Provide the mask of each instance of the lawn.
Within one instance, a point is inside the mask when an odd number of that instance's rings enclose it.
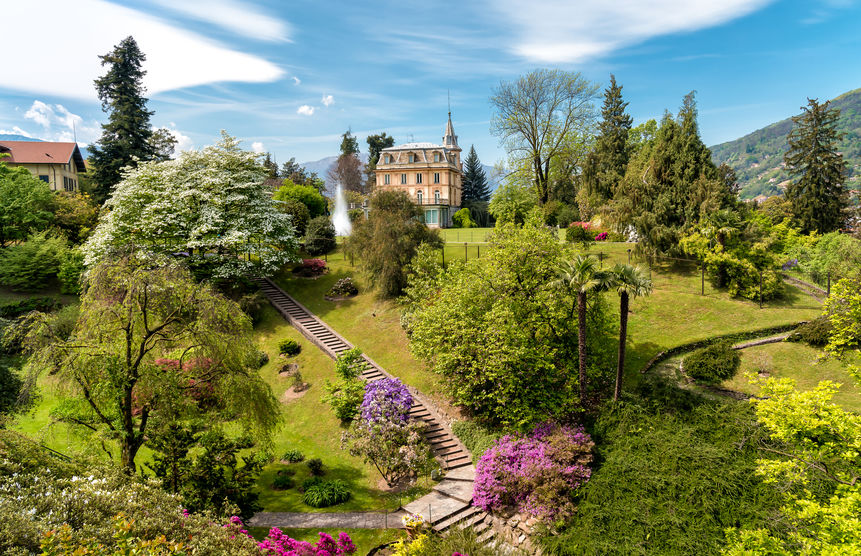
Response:
[[[750,394],[758,394],[759,387],[751,384],[745,374],[752,373],[757,374],[763,372],[775,377],[786,377],[795,380],[799,389],[804,391],[813,389],[820,381],[829,380],[842,384],[833,400],[848,410],[856,412],[861,411],[861,392],[853,379],[848,373],[846,366],[840,361],[835,359],[819,360],[822,351],[802,343],[788,342],[781,342],[744,349],[741,353],[742,359],[740,371],[733,379],[722,383],[723,387]]]
[[[337,540],[339,532],[346,532],[357,547],[356,556],[364,556],[375,547],[395,541],[406,535],[402,530],[394,529],[336,529],[324,528],[322,529],[281,529],[281,531],[296,540],[311,542],[319,541],[319,532],[327,533]],[[262,528],[250,527],[249,532],[258,540],[265,538],[268,533],[268,529]]]
[[[270,361],[260,372],[280,400],[290,385],[290,379],[279,377],[279,371],[286,362],[298,364],[302,379],[311,386],[302,397],[283,403],[284,423],[274,437],[274,454],[279,458],[288,449],[299,449],[307,459],[319,458],[323,461],[324,479],[340,479],[347,483],[353,496],[348,502],[328,508],[315,509],[303,503],[302,495],[296,487],[285,490],[272,490],[271,485],[278,471],[289,467],[295,471],[294,484],[298,485],[311,474],[305,462],[288,465],[278,463],[267,465],[258,482],[260,501],[265,511],[304,512],[393,510],[400,506],[401,496],[404,502],[429,490],[429,478],[420,479],[421,486],[401,495],[391,494],[379,489],[380,475],[371,465],[341,449],[340,442],[343,429],[329,407],[320,400],[325,395],[324,384],[326,379],[334,379],[334,362],[293,328],[272,307],[266,307],[262,321],[255,329],[258,346],[270,356]],[[277,342],[285,338],[291,338],[299,342],[302,348],[300,354],[289,359],[278,357]]]

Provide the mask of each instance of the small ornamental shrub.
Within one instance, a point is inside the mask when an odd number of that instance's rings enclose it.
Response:
[[[608,238],[608,233],[606,232],[601,232],[594,237],[594,241],[606,241]]]
[[[354,348],[339,355],[335,364],[335,372],[338,377],[344,379],[353,379],[358,378],[361,374],[364,361],[362,355],[362,351],[358,348]]]
[[[566,241],[570,243],[579,243],[586,244],[592,240],[592,237],[586,228],[575,222],[570,225],[566,230]]]
[[[364,382],[356,378],[342,379],[334,383],[327,379],[324,388],[327,393],[322,399],[323,402],[329,404],[332,408],[335,415],[342,423],[348,423],[355,419],[359,412],[359,407],[363,399],[364,393]]]
[[[314,458],[307,461],[306,465],[308,466],[309,470],[313,476],[320,476],[324,474],[323,467],[323,461],[319,458]]]
[[[330,297],[348,297],[358,295],[358,290],[351,277],[347,277],[337,280],[327,294]]]
[[[269,355],[265,351],[259,350],[257,356],[255,364],[257,369],[259,369],[266,365],[269,361]]]
[[[473,219],[469,208],[464,207],[457,211],[452,216],[453,225],[457,228],[474,228],[478,226]]]
[[[327,265],[325,261],[321,259],[314,258],[312,259],[303,259],[302,265],[293,270],[294,274],[308,278],[315,278],[324,274],[327,272]]]
[[[263,556],[347,556],[356,553],[356,546],[348,535],[343,532],[339,533],[337,542],[327,533],[319,532],[319,541],[314,544],[308,542],[295,540],[284,534],[277,528],[272,528],[265,539],[258,544],[258,549]]]
[[[308,224],[305,237],[304,236],[305,251],[312,256],[319,256],[330,252],[336,247],[335,230],[332,223],[327,216],[319,216],[311,220]]]
[[[347,501],[351,498],[351,494],[344,482],[340,480],[334,480],[330,481],[322,481],[306,489],[303,496],[303,501],[308,505],[317,508],[321,508],[333,506]]]
[[[582,485],[586,483],[591,475],[591,469],[587,466],[592,460],[592,449],[594,445],[589,435],[580,427],[563,426],[551,423],[544,423],[536,427],[530,435],[514,436],[508,435],[501,438],[483,454],[476,467],[473,503],[487,511],[513,509],[526,512],[538,518],[552,520],[568,517],[574,513],[574,496]]]
[[[735,376],[740,366],[741,358],[737,350],[733,350],[729,342],[720,342],[695,351],[684,359],[684,368],[688,375],[698,381],[710,384],[718,384]]]
[[[283,454],[282,459],[290,463],[297,463],[303,461],[305,456],[300,450],[296,449],[289,449]]]
[[[287,475],[277,475],[274,479],[271,487],[275,490],[285,490],[290,489],[293,485],[293,480],[291,476]]]
[[[824,347],[829,341],[833,328],[829,319],[825,316],[820,316],[813,320],[798,327],[787,339],[791,341],[803,342],[815,347]]]
[[[267,298],[259,291],[248,293],[241,296],[238,301],[241,310],[247,314],[251,319],[254,325],[258,324],[262,318],[264,309],[268,304]]]
[[[280,354],[290,356],[294,356],[300,353],[301,349],[300,345],[297,341],[290,339],[285,339],[280,341],[278,345]]]

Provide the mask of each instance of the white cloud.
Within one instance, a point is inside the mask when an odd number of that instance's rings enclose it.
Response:
[[[146,56],[144,83],[150,94],[181,88],[226,81],[251,82],[271,82],[285,75],[282,69],[262,58],[230,49],[204,37],[173,26],[139,11],[100,0],[45,0],[38,2],[3,2],[4,44],[26,44],[27,56],[4,56],[3,70],[0,74],[0,87],[31,92],[91,100],[97,98],[92,81],[105,72],[97,56],[106,54],[125,37],[133,35]],[[32,27],[21,23],[38,20],[40,40],[33,41]],[[34,68],[50,68],[50,71],[34,71]]]
[[[24,114],[24,118],[41,127],[42,131],[38,133],[29,133],[16,126],[17,133],[46,140],[68,142],[76,140],[82,144],[88,144],[97,139],[101,133],[101,126],[95,121],[88,123],[80,116],[71,112],[60,104],[49,104],[39,100],[34,100],[32,105]]]
[[[298,85],[301,84],[301,80],[298,77],[294,76],[292,78],[294,82],[294,85]]]
[[[323,95],[321,101],[324,106],[328,107],[335,103],[333,95]]]
[[[176,124],[174,122],[170,122],[169,126],[163,127],[177,140],[174,150],[174,158],[181,152],[194,149],[194,142],[189,136],[184,134],[176,128]]]
[[[262,142],[253,142],[252,145],[252,150],[256,153],[261,153],[265,152],[264,145]]]
[[[517,30],[511,47],[514,53],[534,62],[549,63],[580,62],[600,56],[622,47],[662,35],[696,30],[721,24],[756,11],[773,0],[653,0],[647,3],[640,0],[617,0],[613,2],[594,1],[548,0],[531,3],[527,9],[518,0],[495,0],[488,5]]]
[[[213,24],[243,36],[273,42],[283,42],[288,41],[289,25],[284,21],[266,14],[247,2],[232,0],[152,0],[155,4],[202,21]]]
[[[20,135],[31,138],[34,136],[18,126],[13,126],[12,129],[0,129],[0,134],[5,135]]]
[[[315,111],[315,108],[308,105],[301,105],[297,110],[297,114],[309,116],[313,115]]]

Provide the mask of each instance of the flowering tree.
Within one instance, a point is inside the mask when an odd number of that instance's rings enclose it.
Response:
[[[550,519],[563,518],[574,512],[573,495],[589,478],[592,473],[588,466],[592,459],[591,449],[594,445],[589,435],[580,427],[561,426],[553,423],[545,423],[536,427],[529,436],[504,436],[482,456],[477,465],[473,499],[474,504],[488,511],[514,508],[524,510],[536,517]]]
[[[198,151],[185,151],[175,160],[142,163],[133,169],[129,169],[106,203],[109,210],[83,248],[86,266],[91,267],[121,247],[131,245],[156,255],[168,255],[179,252],[187,254],[192,267],[199,267],[214,278],[221,279],[250,275],[271,275],[285,263],[296,260],[298,246],[290,216],[276,209],[263,184],[266,174],[255,153],[240,149],[238,140],[222,132],[222,139],[217,144]]]
[[[408,413],[412,403],[412,397],[406,387],[397,379],[383,379],[366,385],[364,398],[360,410],[360,417],[344,435],[344,442],[349,442],[351,454],[362,457],[375,466],[389,486],[393,486],[408,478],[416,475],[426,466],[430,456],[430,451],[422,436],[423,424],[409,419]]]

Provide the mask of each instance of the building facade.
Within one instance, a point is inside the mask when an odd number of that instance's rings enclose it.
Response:
[[[422,208],[426,224],[430,227],[437,228],[451,227],[452,223],[451,217],[460,208],[462,191],[462,173],[461,150],[458,144],[449,113],[442,144],[415,142],[386,148],[381,151],[380,158],[375,169],[376,180],[375,184],[378,189],[404,191],[415,204]]]
[[[4,154],[8,156],[0,156],[0,160],[10,166],[19,166],[28,169],[34,176],[48,184],[55,191],[79,191],[79,174],[86,171],[82,155],[76,143],[70,142],[13,141],[0,141],[0,155]]]

